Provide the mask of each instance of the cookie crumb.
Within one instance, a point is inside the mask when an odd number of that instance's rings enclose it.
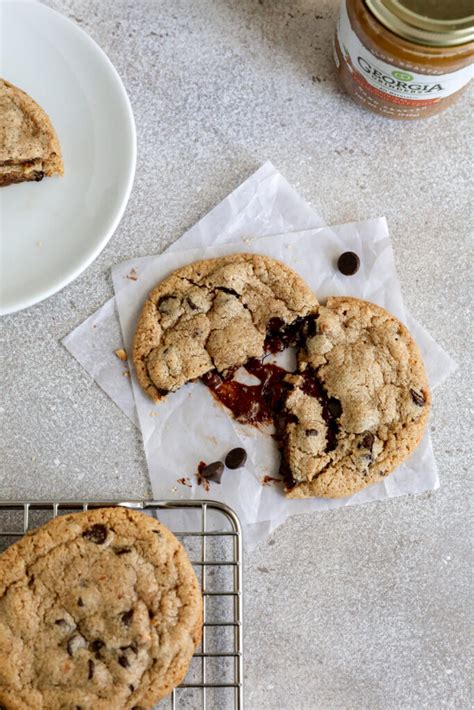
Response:
[[[270,477],[272,476],[264,475],[260,480],[262,486],[269,486],[274,482],[281,483],[282,479],[278,478]]]
[[[121,348],[114,350],[116,357],[122,361],[127,361],[128,357],[126,351],[122,348]]]
[[[177,483],[192,488],[192,485],[189,477],[183,477],[179,479],[177,479]]]
[[[128,274],[127,273],[126,278],[128,278],[130,280],[136,281],[138,278],[138,274],[135,268],[132,268]]]

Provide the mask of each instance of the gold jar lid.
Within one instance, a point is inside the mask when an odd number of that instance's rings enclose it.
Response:
[[[473,0],[365,0],[367,6],[376,18],[390,31],[406,40],[419,44],[438,47],[448,47],[468,43],[474,40],[474,23]]]

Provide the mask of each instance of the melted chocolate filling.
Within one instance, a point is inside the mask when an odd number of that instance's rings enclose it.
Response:
[[[292,346],[303,347],[307,338],[315,335],[317,331],[317,314],[311,314],[307,316],[299,317],[289,324],[285,324],[283,320],[277,317],[271,318],[267,326],[267,332],[264,345],[265,352],[276,353],[282,351],[286,348]]]
[[[202,380],[211,391],[215,397],[219,401],[230,410],[235,418],[242,423],[255,425],[265,423],[271,423],[274,418],[274,414],[283,398],[283,393],[287,391],[289,386],[283,380],[288,372],[274,363],[263,363],[256,358],[252,358],[244,366],[248,373],[254,376],[259,380],[258,384],[250,385],[242,383],[232,379],[235,370],[228,372],[225,379],[214,370],[203,376]]]
[[[240,423],[255,425],[273,423],[275,427],[275,438],[282,454],[279,474],[284,479],[287,489],[293,488],[297,483],[291,472],[286,456],[288,424],[298,422],[297,417],[286,408],[286,400],[294,386],[283,379],[291,373],[273,363],[266,363],[256,358],[252,358],[243,366],[248,372],[259,380],[258,384],[249,385],[236,381],[233,377],[237,368],[232,369],[223,374],[213,370],[202,376],[202,381],[211,391],[214,397],[227,408]],[[307,338],[317,334],[317,315],[310,315],[296,319],[292,324],[285,324],[280,318],[272,318],[268,324],[264,348],[267,353],[279,352],[290,346],[304,347]],[[299,386],[306,395],[317,398],[322,407],[322,414],[327,426],[327,438],[326,453],[336,449],[339,426],[338,420],[342,411],[340,403],[337,399],[329,397],[317,374],[317,370],[308,368],[300,374],[304,382]]]

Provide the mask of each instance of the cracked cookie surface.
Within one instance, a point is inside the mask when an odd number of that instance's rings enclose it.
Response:
[[[393,316],[377,305],[354,298],[336,297],[328,299],[326,307],[320,306],[315,335],[307,338],[298,355],[299,372],[285,378],[289,388],[285,401],[280,438],[283,450],[283,471],[287,484],[286,495],[292,498],[348,496],[385,477],[409,456],[421,440],[428,418],[431,400],[427,378],[419,350],[406,328]]]
[[[0,707],[13,710],[148,710],[182,681],[201,636],[202,616],[202,599],[195,573],[183,547],[170,531],[153,518],[142,513],[121,507],[99,509],[59,517],[25,536],[0,556]]]
[[[252,358],[262,356],[269,323],[276,320],[281,327],[317,311],[318,305],[317,299],[301,277],[283,263],[265,256],[243,253],[193,263],[176,271],[153,290],[144,305],[136,331],[134,343],[134,362],[139,382],[144,390],[156,401],[172,391],[214,369],[223,372],[243,364]]]

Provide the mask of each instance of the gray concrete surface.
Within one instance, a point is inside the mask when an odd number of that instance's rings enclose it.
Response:
[[[1,497],[137,497],[151,494],[140,438],[130,423],[58,342],[112,294],[109,266],[130,256],[152,253],[171,242],[268,158],[331,223],[387,215],[407,306],[461,365],[456,375],[436,393],[431,426],[442,486],[436,493],[291,519],[245,560],[246,608],[246,708],[256,710],[471,708],[473,697],[469,679],[471,606],[470,477],[472,470],[470,389],[473,379],[468,325],[471,321],[472,201],[472,91],[446,114],[417,124],[391,123],[359,110],[336,86],[330,47],[337,9],[337,1],[284,0],[49,0],[48,4],[72,18],[104,48],[124,80],[135,112],[138,135],[138,166],[131,200],[118,230],[96,262],[68,288],[37,306],[2,320],[1,423]]]

